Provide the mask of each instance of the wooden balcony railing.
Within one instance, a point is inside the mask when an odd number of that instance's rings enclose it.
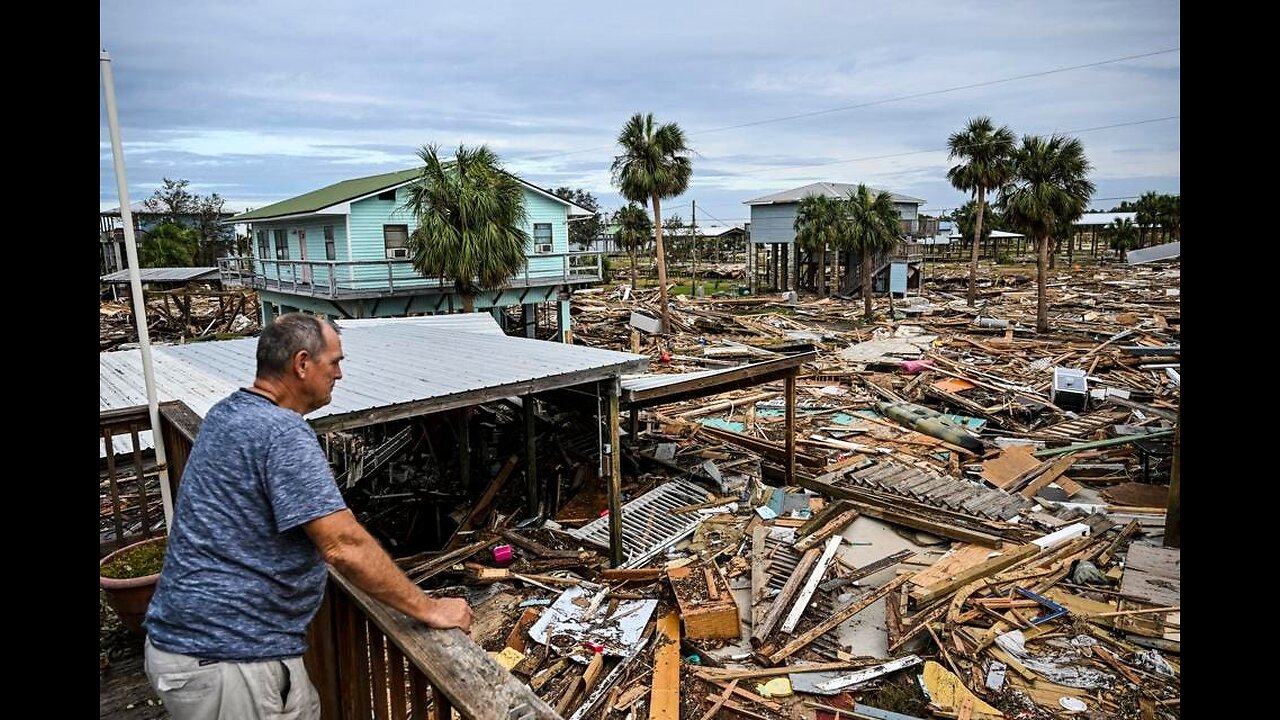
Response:
[[[305,662],[322,700],[322,716],[327,720],[406,720],[410,718],[449,719],[451,710],[466,720],[559,720],[560,716],[528,687],[492,660],[485,651],[459,630],[432,630],[362,592],[332,568],[325,601],[311,626]]]
[[[432,630],[367,595],[332,569],[325,599],[309,629],[308,650],[304,660],[320,695],[324,720],[450,720],[454,711],[465,720],[560,720],[560,716],[523,683],[492,661],[484,650],[458,630]],[[125,544],[165,533],[159,489],[159,472],[152,450],[142,450],[140,433],[150,429],[148,410],[144,406],[100,413],[100,437],[107,443],[100,486],[102,555]],[[160,404],[161,433],[174,495],[202,420],[181,401]],[[113,438],[124,435],[132,439],[132,453],[118,458],[112,449]]]
[[[151,450],[142,448],[141,433],[151,430],[147,406],[139,406],[100,413],[100,439],[107,448],[100,465],[100,556],[131,543],[166,533],[160,490],[160,469]],[[177,485],[200,424],[200,418],[182,402],[167,402],[158,406],[167,455],[169,483],[175,498]],[[115,438],[128,437],[132,450],[127,455],[117,456],[113,449]]]

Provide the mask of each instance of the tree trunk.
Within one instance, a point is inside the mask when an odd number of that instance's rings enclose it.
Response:
[[[470,294],[462,294],[463,308],[463,313],[470,313],[474,312],[474,295]]]
[[[660,199],[659,195],[653,195],[652,200],[655,219],[655,247],[657,270],[660,292],[660,297],[662,328],[664,334],[670,332],[670,313],[668,303],[667,276],[665,261],[664,245],[662,234],[662,222],[660,208]]]
[[[864,319],[868,322],[872,321],[873,313],[873,303],[871,283],[872,259],[873,253],[864,248],[862,259],[862,292],[864,300]]]
[[[985,201],[985,192],[984,188],[979,187],[977,191],[977,210],[975,221],[974,237],[972,242],[967,300],[968,308],[976,305],[976,277],[983,217]]]
[[[637,260],[635,247],[633,245],[629,252],[631,269],[630,267],[631,287],[633,295],[637,288],[637,269],[636,264]]]
[[[819,250],[817,277],[816,284],[819,298],[825,297],[825,277],[826,245],[824,241]]]
[[[1046,334],[1049,330],[1047,298],[1047,276],[1048,270],[1050,238],[1046,237],[1037,239],[1038,246],[1037,269],[1037,332]]]

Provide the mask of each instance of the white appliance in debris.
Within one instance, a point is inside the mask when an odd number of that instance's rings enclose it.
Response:
[[[1081,411],[1085,410],[1088,398],[1087,375],[1085,371],[1071,368],[1054,367],[1051,401],[1058,407],[1064,410]]]

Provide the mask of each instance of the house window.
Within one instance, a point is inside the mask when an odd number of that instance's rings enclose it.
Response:
[[[387,259],[409,259],[409,250],[407,245],[408,235],[408,225],[384,225],[384,237],[385,255]]]
[[[393,189],[382,192],[377,195],[377,200],[388,201],[394,201],[396,198],[396,191]]]
[[[336,252],[334,230],[334,226],[330,225],[325,225],[323,229],[325,247],[326,259],[332,261],[336,259]]]
[[[551,253],[553,249],[552,227],[551,223],[534,223],[533,228],[533,236],[534,250],[535,254]]]
[[[287,236],[287,229],[274,229],[273,232],[275,248],[275,256],[277,260],[289,260],[289,252]]]
[[[270,250],[269,236],[267,230],[258,230],[257,232],[258,254],[260,258],[267,259],[271,257]]]

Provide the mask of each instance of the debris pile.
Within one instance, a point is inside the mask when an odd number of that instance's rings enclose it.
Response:
[[[975,308],[964,303],[960,269],[931,267],[923,295],[876,301],[876,319],[863,322],[861,301],[767,297],[672,298],[670,333],[647,331],[661,315],[656,290],[611,289],[574,296],[575,342],[650,354],[655,373],[690,373],[810,353],[794,378],[794,474],[788,483],[787,384],[780,380],[639,410],[622,443],[623,564],[609,567],[608,507],[597,435],[552,417],[539,424],[539,444],[555,499],[538,499],[543,512],[531,518],[511,481],[517,459],[494,458],[489,483],[442,550],[401,557],[398,562],[428,591],[466,596],[478,613],[472,637],[565,718],[1135,718],[1179,717],[1180,551],[1164,545],[1166,515],[1176,504],[1179,344],[1178,264],[1058,270],[1049,279],[1052,333],[1036,334],[1034,271],[993,274],[983,282]]]

